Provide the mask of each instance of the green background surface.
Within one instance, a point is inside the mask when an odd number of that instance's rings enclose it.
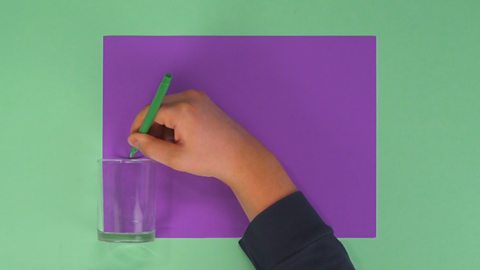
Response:
[[[237,244],[237,239],[161,239],[147,245],[116,245],[101,243],[96,240],[96,161],[101,155],[102,43],[103,35],[376,35],[378,55],[378,151],[378,230],[376,239],[342,239],[357,269],[480,269],[480,106],[479,1],[282,1],[38,1],[0,0],[0,201],[0,269],[253,269]]]

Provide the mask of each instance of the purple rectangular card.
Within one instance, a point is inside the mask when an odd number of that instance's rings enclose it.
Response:
[[[299,36],[108,36],[104,38],[103,125],[103,154],[104,158],[127,157],[130,148],[127,142],[130,125],[138,111],[150,102],[164,74],[169,71],[173,76],[169,94],[193,88],[203,90],[224,110],[267,146],[279,158],[294,181],[327,223],[332,226],[337,237],[375,237],[376,233],[376,39],[372,36],[340,37]],[[230,190],[218,181],[177,172],[158,164],[155,168],[159,185],[157,192],[157,237],[241,237],[249,222]]]

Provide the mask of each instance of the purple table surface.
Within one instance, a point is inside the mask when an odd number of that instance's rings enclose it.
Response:
[[[274,152],[285,167],[288,173],[326,222],[332,226],[337,237],[375,237],[376,233],[376,39],[372,36],[340,37],[297,36],[105,36],[104,40],[103,153],[104,158],[127,157],[129,150],[127,141],[130,125],[138,111],[150,102],[164,73],[170,72],[174,75],[169,94],[193,88],[206,92],[217,104]],[[218,181],[176,172],[158,164],[155,169],[159,187],[157,191],[157,237],[195,238],[212,237],[240,237],[247,227],[248,221],[231,191]]]

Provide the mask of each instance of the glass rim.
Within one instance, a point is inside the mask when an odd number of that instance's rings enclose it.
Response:
[[[142,163],[151,162],[152,160],[147,158],[141,157],[143,158],[104,158],[98,159],[98,162],[105,163],[105,162],[112,163]]]

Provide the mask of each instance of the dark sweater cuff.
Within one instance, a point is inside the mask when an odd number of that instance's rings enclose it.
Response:
[[[256,216],[251,222],[239,243],[241,247],[257,269],[270,269],[284,260],[293,255],[326,234],[332,234],[331,228],[324,223],[310,204],[301,192],[295,192],[280,200]]]

